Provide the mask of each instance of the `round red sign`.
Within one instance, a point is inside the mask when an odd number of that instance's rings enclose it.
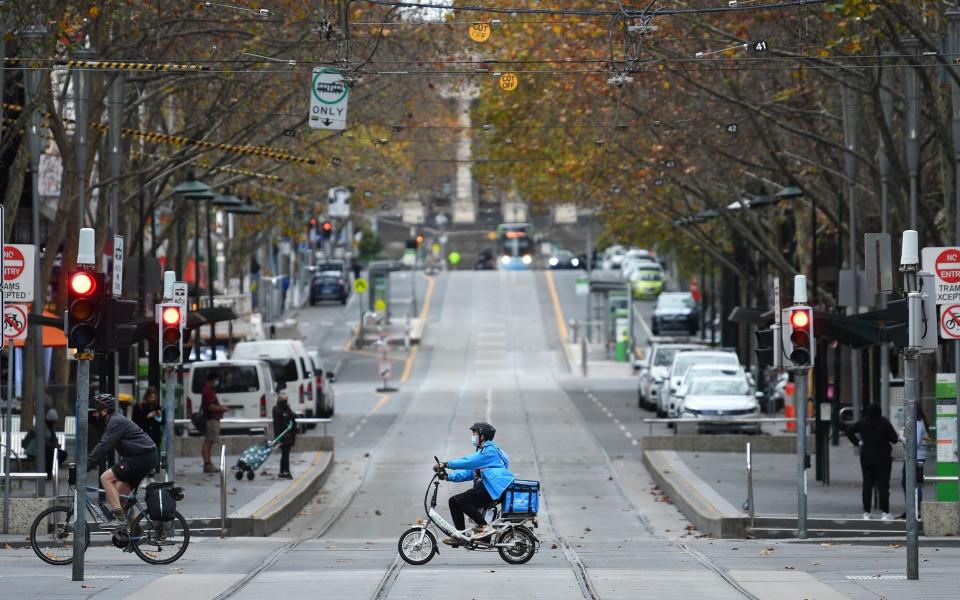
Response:
[[[960,250],[954,248],[950,248],[940,253],[937,258],[935,263],[935,267],[937,275],[944,283],[951,284],[960,283]]]
[[[17,279],[23,273],[25,266],[25,259],[21,251],[15,247],[7,245],[3,249],[3,281],[11,281]]]

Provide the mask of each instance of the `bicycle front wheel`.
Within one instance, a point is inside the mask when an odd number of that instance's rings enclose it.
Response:
[[[148,520],[142,512],[134,522],[130,539],[130,543],[138,557],[149,564],[170,564],[179,559],[185,552],[189,543],[190,536],[189,527],[185,519],[179,512],[175,512],[173,520],[164,522]]]
[[[31,526],[30,533],[31,546],[38,557],[45,562],[52,565],[67,565],[72,563],[73,559],[74,527],[74,516],[72,508],[64,506],[55,506],[42,511],[35,519]],[[84,548],[89,547],[90,535],[89,523],[85,529],[85,541]]]

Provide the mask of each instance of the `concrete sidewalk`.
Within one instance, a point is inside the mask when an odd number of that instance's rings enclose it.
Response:
[[[278,480],[279,451],[273,455],[258,470],[254,480],[237,480],[231,467],[237,463],[238,455],[228,455],[226,460],[227,518],[228,535],[243,535],[264,536],[276,531],[297,514],[323,484],[333,467],[333,451],[309,451],[291,453],[291,470],[294,480]],[[185,496],[176,508],[190,523],[195,535],[220,535],[221,497],[220,473],[202,473],[202,461],[198,458],[177,458],[175,482],[184,488]],[[18,546],[27,543],[29,522],[15,532],[0,536],[0,545]],[[138,497],[143,505],[146,480],[141,486]],[[66,494],[68,488],[65,481],[61,485],[61,494]],[[51,499],[47,502],[51,505],[58,503]]]

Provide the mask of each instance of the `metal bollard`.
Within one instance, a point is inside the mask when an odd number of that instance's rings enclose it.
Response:
[[[220,470],[220,483],[221,491],[220,495],[221,523],[221,539],[227,536],[227,501],[226,478],[225,446],[221,445]]]
[[[55,455],[52,465],[52,476],[53,496],[58,498],[59,494],[59,457]]]
[[[749,441],[746,445],[747,482],[747,502],[751,528],[754,527],[755,521],[755,510],[754,491],[752,475],[752,459],[751,444]]]

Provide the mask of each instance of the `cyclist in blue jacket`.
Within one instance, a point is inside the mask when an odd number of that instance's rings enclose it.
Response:
[[[473,481],[474,485],[471,490],[452,496],[449,500],[449,506],[454,525],[458,530],[475,539],[481,539],[492,534],[494,530],[487,523],[483,514],[483,508],[495,500],[499,500],[509,485],[514,481],[515,477],[509,470],[509,457],[493,441],[496,431],[490,423],[478,422],[470,427],[472,434],[471,443],[476,449],[476,453],[435,466],[436,470],[450,469],[447,480],[456,482]],[[477,524],[472,532],[466,532],[464,515],[468,516]],[[446,544],[457,547],[461,541],[449,537],[442,540]]]

